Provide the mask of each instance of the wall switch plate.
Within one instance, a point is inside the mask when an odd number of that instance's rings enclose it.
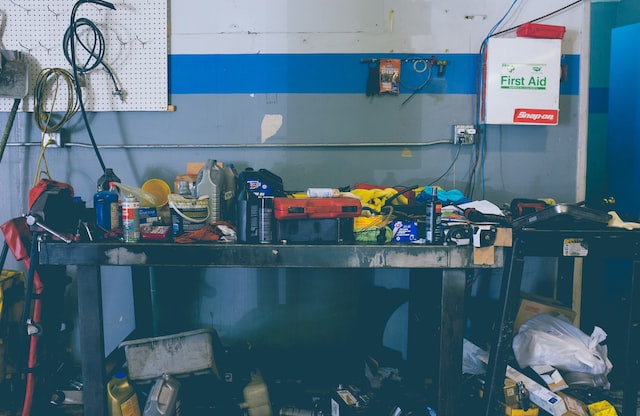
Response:
[[[453,125],[453,131],[454,129],[453,143],[459,145],[471,145],[475,143],[475,139],[477,131],[475,125]]]

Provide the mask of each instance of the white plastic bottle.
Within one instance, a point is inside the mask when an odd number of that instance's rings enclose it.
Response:
[[[196,182],[196,196],[198,197],[206,195],[208,196],[208,205],[209,213],[208,222],[212,224],[220,220],[220,194],[222,190],[222,169],[216,160],[210,158],[199,172]]]

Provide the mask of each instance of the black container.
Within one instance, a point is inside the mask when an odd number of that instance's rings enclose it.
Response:
[[[442,204],[439,202],[436,188],[432,187],[431,199],[426,204],[426,224],[425,243],[431,245],[443,244],[443,233],[441,221],[441,212]]]
[[[260,197],[266,196],[273,197],[284,197],[284,192],[283,183],[281,178],[273,173],[265,169],[260,169],[257,171],[251,168],[247,168],[239,174],[237,181],[239,193],[248,185],[250,191]]]
[[[274,228],[273,197],[284,197],[284,188],[280,177],[265,169],[256,171],[251,168],[247,168],[238,175],[237,220],[237,233],[238,241],[248,243],[270,243],[274,241]]]
[[[245,187],[239,193],[237,207],[238,211],[237,220],[237,235],[238,241],[248,243],[258,243],[258,222],[259,198],[249,189],[249,185],[245,183]]]
[[[115,174],[111,168],[106,168],[103,175],[97,180],[97,192],[106,191],[110,190],[110,182],[114,182],[121,183],[120,178]]]

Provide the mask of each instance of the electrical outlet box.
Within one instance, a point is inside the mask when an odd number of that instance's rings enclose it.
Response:
[[[43,135],[42,144],[45,147],[62,147],[63,145],[62,141],[61,134],[60,132],[53,132],[49,133],[46,133]]]
[[[475,139],[477,131],[475,125],[454,125],[453,127],[454,133],[453,143],[457,145],[471,145],[475,143]]]

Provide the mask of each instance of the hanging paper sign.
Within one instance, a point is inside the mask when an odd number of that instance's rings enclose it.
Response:
[[[401,63],[400,59],[382,59],[380,62],[380,93],[384,93],[399,94],[400,72]]]

